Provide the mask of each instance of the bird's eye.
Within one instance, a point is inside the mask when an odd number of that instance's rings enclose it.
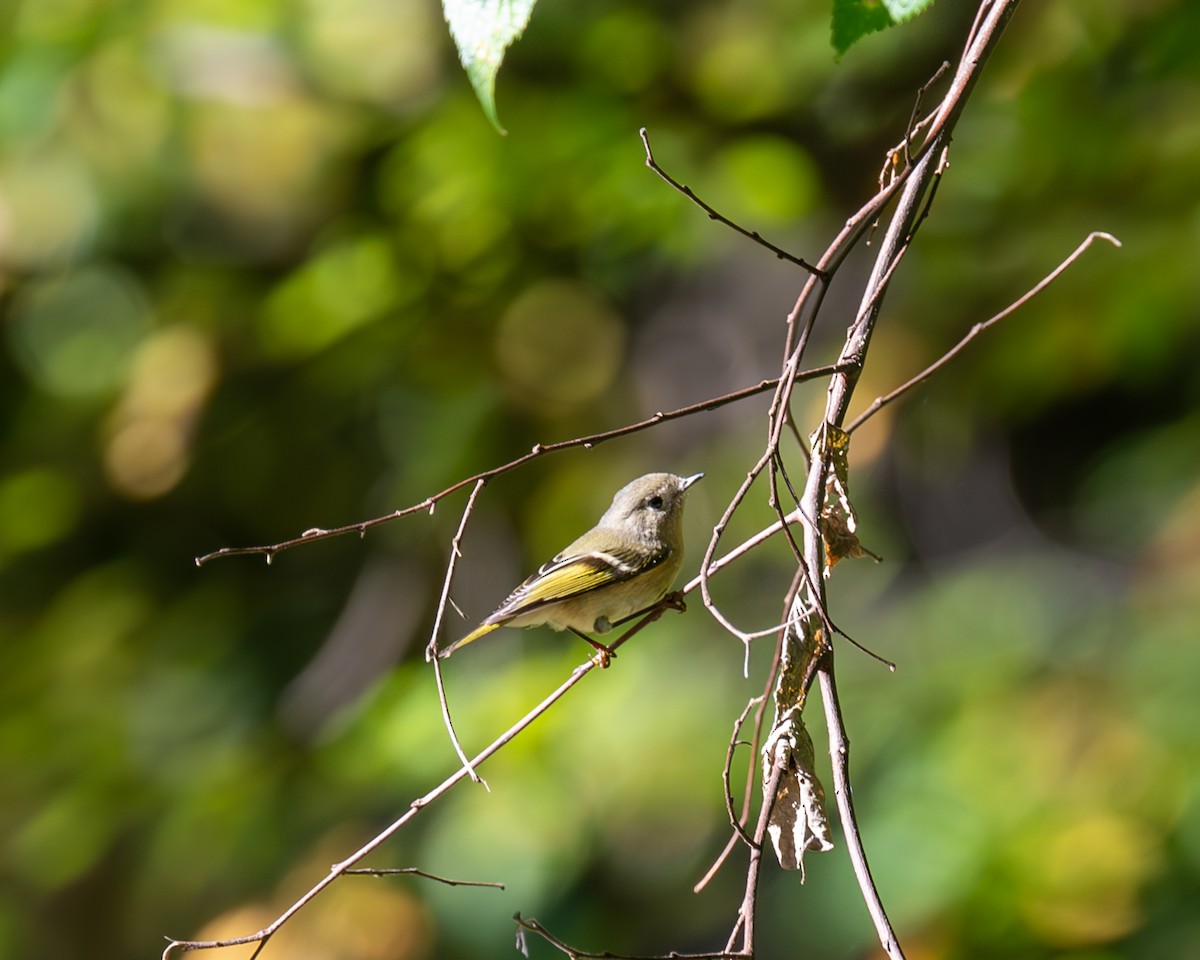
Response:
[[[657,510],[663,508],[664,502],[662,495],[654,495],[647,501],[647,505],[652,508]]]

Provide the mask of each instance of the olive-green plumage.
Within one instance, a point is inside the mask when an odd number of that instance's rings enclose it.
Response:
[[[580,633],[606,633],[614,624],[657,603],[669,592],[683,562],[682,516],[686,491],[703,473],[684,478],[668,473],[654,473],[638,478],[619,490],[595,527],[574,541],[514,590],[504,602],[474,630],[438,654],[442,658],[502,626],[525,627],[547,625],[556,630],[570,629]]]

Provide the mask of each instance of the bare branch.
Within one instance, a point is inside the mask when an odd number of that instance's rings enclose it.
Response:
[[[766,240],[758,232],[746,229],[722,214],[697,196],[689,187],[676,180],[659,165],[653,155],[646,128],[642,127],[639,131],[645,150],[646,165],[667,183],[702,209],[710,219],[721,223],[773,253],[779,259],[785,260],[815,275],[827,278],[823,271]]]
[[[932,88],[946,73],[950,67],[948,61],[944,61],[925,84],[918,90],[906,129],[905,137],[898,145],[888,152],[888,161],[881,172],[879,182],[881,188],[889,178],[886,174],[894,170],[897,157],[902,156],[906,167],[912,163],[911,144],[924,128],[932,122],[934,114],[929,114],[924,119],[919,119],[924,99]]]
[[[1119,248],[1121,242],[1109,233],[1094,230],[1064,260],[1032,288],[1004,309],[989,319],[974,325],[971,329],[958,343],[935,362],[891,392],[874,400],[866,409],[845,428],[847,432],[852,432],[881,409],[890,404],[937,373],[966,348],[976,337],[1011,315],[1043,291],[1067,269],[1097,240],[1104,240]]]
[[[441,592],[435,614],[434,623],[431,629],[429,641],[426,648],[425,658],[427,662],[437,661],[437,638],[441,630],[454,572],[461,553],[461,541],[468,521],[478,496],[487,482],[486,478],[480,478],[476,482],[466,504],[458,527],[452,541]]]

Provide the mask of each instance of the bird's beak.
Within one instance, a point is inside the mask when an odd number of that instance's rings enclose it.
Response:
[[[681,491],[687,490],[691,485],[703,478],[704,474],[702,473],[698,473],[696,474],[682,479],[680,486]]]

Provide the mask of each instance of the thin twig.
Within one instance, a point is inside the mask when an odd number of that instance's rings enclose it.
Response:
[[[705,607],[723,628],[738,639],[748,648],[750,637],[736,626],[720,611],[711,595],[708,581],[713,572],[718,569],[714,557],[722,536],[733,516],[749,492],[750,488],[757,479],[769,458],[768,454],[764,453],[742,482],[719,519],[713,528],[700,568],[700,572],[695,581],[699,586]],[[777,532],[785,526],[785,521],[777,521],[772,532]],[[795,519],[799,520],[798,512]]]
[[[781,654],[784,630],[780,630],[763,693],[750,700],[751,704],[757,704],[754,720],[754,731],[749,744],[751,757],[757,757],[766,713],[766,703],[773,688],[781,665]],[[704,889],[729,857],[739,840],[744,838],[746,831],[735,829],[725,847],[702,877],[693,887],[693,892],[697,893]],[[744,787],[742,810],[737,819],[737,826],[744,827],[749,817],[758,765],[752,762],[748,765]],[[784,616],[791,605],[791,599],[799,588],[801,577],[798,570],[785,598]],[[729,758],[728,756],[723,777],[727,782],[729,774]],[[735,735],[744,722],[744,712],[735,728]]]
[[[737,830],[732,830],[725,846],[701,878],[693,885],[692,892],[699,893],[707,886],[727,861],[729,857],[743,839]]]
[[[1026,293],[988,320],[975,324],[961,340],[934,363],[886,395],[877,398],[844,429],[851,433],[879,411],[931,377],[956,357],[978,336],[1015,312],[1039,294],[1062,274],[1097,240],[1104,240],[1119,248],[1122,243],[1111,234],[1100,231],[1093,231],[1062,262]]]
[[[457,561],[461,556],[461,543],[467,522],[473,511],[476,500],[487,482],[487,478],[480,478],[476,482],[464,508],[458,527],[452,539],[442,587],[435,613],[434,622],[430,632],[430,638],[426,648],[425,659],[429,662],[437,661],[437,638],[440,633]]]
[[[735,833],[748,846],[754,846],[754,840],[744,828],[743,824],[734,809],[734,799],[732,794],[731,777],[734,757],[737,745],[753,745],[746,741],[739,740],[738,735],[751,710],[763,703],[765,697],[757,696],[750,700],[734,723],[722,773],[723,792],[729,821]],[[750,765],[752,770],[755,766],[752,754]]]
[[[702,585],[705,576],[710,577],[738,559],[744,556],[760,544],[779,533],[784,526],[799,523],[803,517],[799,508],[780,520],[776,520],[744,540],[719,558],[709,561],[704,569],[685,584],[679,592],[683,594],[689,594]],[[778,630],[781,625],[777,625],[769,629],[773,631]]]
[[[794,618],[789,618],[787,611],[791,610],[796,596],[803,585],[802,571],[798,569],[789,588],[785,593],[784,608],[784,622],[778,632],[777,641],[763,689],[763,693],[754,698],[751,703],[757,703],[754,721],[754,731],[749,742],[751,756],[758,757],[767,712],[766,708],[771,692],[775,687],[782,664],[781,654],[787,631],[794,623]],[[745,837],[744,831],[735,830],[717,858],[693,888],[693,892],[699,893],[711,880],[726,861],[740,839]],[[736,823],[743,827],[749,816],[753,788],[757,775],[756,764],[750,763],[747,770],[742,811]],[[817,660],[813,659],[802,685],[806,691],[815,676]],[[744,721],[744,712],[735,729],[735,734]],[[723,776],[727,782],[729,757]]]
[[[942,146],[941,154],[925,196],[922,209],[911,229],[908,239],[910,241],[929,215],[945,172],[949,167],[949,145]]]
[[[743,935],[742,954],[753,958],[755,951],[755,923],[758,883],[761,870],[763,845],[770,817],[786,765],[780,753],[773,760],[769,778],[764,786],[759,818],[751,846],[744,897],[739,912],[739,922],[735,924],[727,950],[733,950],[733,940],[740,925]]]
[[[902,156],[905,170],[910,169],[913,163],[912,144],[920,130],[931,125],[935,117],[933,112],[918,120],[924,98],[932,87],[949,70],[949,63],[944,60],[941,65],[917,93],[906,129],[905,135],[901,142],[886,152],[885,160],[878,177],[878,184],[881,189],[895,179],[897,168]],[[878,225],[878,219],[872,225],[867,241],[868,246]]]
[[[493,888],[501,890],[506,890],[505,884],[500,882],[461,880],[448,878],[413,867],[404,868],[353,868],[343,871],[344,875],[366,875],[378,877],[407,874],[415,875],[451,886],[464,886]]]
[[[756,231],[749,230],[728,218],[697,196],[691,188],[679,182],[659,166],[653,154],[646,128],[642,127],[638,130],[645,149],[645,164],[667,183],[702,209],[710,219],[721,223],[773,253],[777,258],[787,261],[813,274],[827,279],[827,275],[817,267],[766,240]]]
[[[457,561],[461,554],[461,540],[478,496],[486,484],[486,479],[481,478],[476,483],[466,503],[457,529],[452,541],[441,593],[426,650],[426,660],[433,663],[440,708],[444,724],[453,747],[462,765],[466,767],[472,780],[488,789],[487,781],[482,780],[471,765],[457,737],[446,694],[440,660],[437,656],[437,640],[441,627]]]
[[[919,89],[915,98],[903,143],[903,148],[906,165],[911,165],[911,143],[923,128],[932,122],[933,114],[927,115],[924,119],[918,120],[924,100],[932,88],[950,69],[949,61],[943,61],[934,73]]]
[[[746,672],[748,676],[749,642],[757,636],[774,632],[774,627],[756,634],[739,629],[720,611],[711,595],[708,580],[714,570],[713,557],[726,527],[765,467],[770,464],[779,447],[782,424],[777,411],[786,408],[788,394],[783,393],[785,385],[792,381],[790,370],[799,360],[799,354],[795,353],[787,361],[768,414],[772,427],[766,448],[728,504],[722,516],[714,526],[701,566],[699,581],[704,604],[714,618],[730,633],[741,641],[746,648]],[[772,532],[785,529],[792,521],[781,516]],[[797,510],[796,519],[812,524],[812,518],[805,516],[802,510]],[[811,573],[805,568],[805,575],[811,580]],[[831,631],[835,629],[830,622],[828,626]]]

